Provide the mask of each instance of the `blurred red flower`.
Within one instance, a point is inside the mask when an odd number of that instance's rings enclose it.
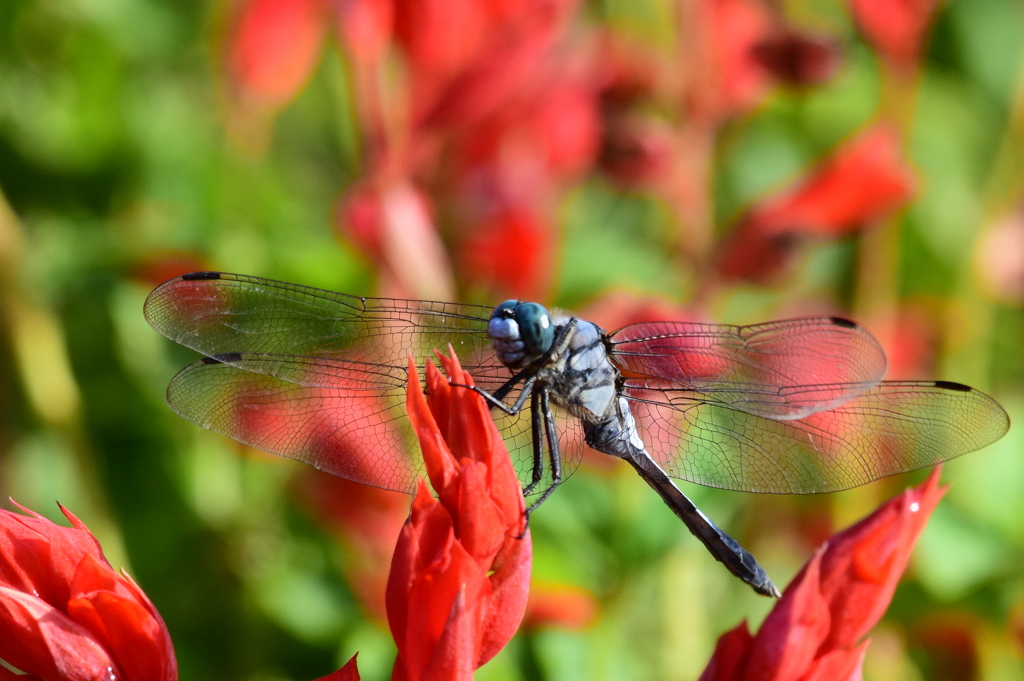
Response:
[[[457,258],[460,275],[484,287],[498,298],[514,297],[527,300],[543,300],[547,295],[554,266],[555,227],[536,214],[522,211],[511,211],[494,217],[477,225],[458,244]]]
[[[888,125],[878,124],[840,147],[823,163],[795,186],[763,201],[752,207],[723,247],[719,262],[719,272],[723,277],[764,281],[772,278],[784,270],[801,237],[840,237],[877,222],[907,203],[917,189],[913,171],[902,161],[898,132]]]
[[[930,477],[918,487],[909,489],[887,502],[861,522],[836,535],[820,548],[787,588],[755,636],[751,636],[745,622],[720,637],[714,653],[699,681],[854,681],[860,678],[860,668],[869,640],[861,640],[885,612],[916,541],[934,508],[946,491],[937,484],[942,467],[936,467]]]
[[[526,608],[532,552],[520,486],[503,442],[482,399],[470,390],[451,386],[431,363],[426,368],[429,407],[410,359],[407,411],[420,441],[427,473],[440,498],[434,499],[422,481],[396,547],[387,589],[387,607],[390,627],[398,649],[392,679],[472,679],[472,671],[493,657],[515,633]],[[472,378],[452,359],[438,355],[453,384],[472,385]]]
[[[229,38],[228,71],[231,84],[240,98],[254,104],[270,107],[279,107],[293,98],[312,73],[320,54],[324,36],[324,8],[321,0],[248,0],[239,7]]]
[[[355,185],[342,195],[337,204],[336,218],[339,231],[356,245],[380,270],[379,294],[388,297],[446,300],[454,298],[454,286],[447,254],[434,225],[430,203],[426,195],[409,182],[401,181],[382,185],[367,181]]]
[[[171,681],[177,679],[177,667],[170,636],[157,610],[130,576],[113,571],[94,536],[73,514],[61,507],[73,527],[62,527],[37,514],[26,516],[0,510],[0,659],[19,670],[53,681],[91,681],[97,679],[121,679],[127,681]]]
[[[923,46],[926,31],[937,6],[937,0],[850,0],[850,8],[857,24],[865,35],[889,62],[898,67],[914,66]]]
[[[589,590],[569,585],[535,584],[531,590],[522,627],[528,630],[551,627],[575,630],[583,629],[591,624],[597,616],[598,606],[595,596]]]

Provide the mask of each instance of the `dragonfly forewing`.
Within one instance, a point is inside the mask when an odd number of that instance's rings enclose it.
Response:
[[[834,317],[809,317],[742,327],[678,322],[648,322],[625,327],[611,335],[613,361],[620,367],[629,388],[642,389],[695,391],[714,401],[748,413],[772,419],[795,419],[836,407],[865,393],[882,380],[886,369],[885,354],[878,342],[864,329],[847,320]],[[787,388],[811,384],[822,386],[818,391],[794,393]]]

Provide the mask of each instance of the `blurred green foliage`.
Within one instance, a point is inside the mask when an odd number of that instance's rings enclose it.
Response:
[[[366,618],[338,568],[342,549],[292,505],[285,486],[295,466],[272,458],[239,457],[235,445],[178,418],[163,403],[163,387],[191,355],[156,335],[140,316],[149,285],[138,276],[142,264],[178,250],[202,254],[213,267],[361,294],[373,293],[373,268],[336,237],[330,216],[335,195],[359,174],[346,63],[328,50],[311,84],[276,118],[272,145],[260,158],[235,149],[225,137],[213,38],[224,11],[205,0],[5,0],[0,6],[0,187],[16,217],[0,234],[4,334],[0,336],[0,487],[20,503],[57,520],[56,499],[93,527],[114,566],[125,566],[161,610],[174,639],[183,679],[312,679],[326,674],[357,650],[364,679],[387,679],[394,650],[385,626]],[[992,391],[1018,423],[1024,419],[1024,309],[983,294],[976,280],[975,244],[986,225],[1022,201],[1022,131],[1013,129],[1014,106],[1021,108],[1024,7],[1018,0],[952,0],[938,13],[919,85],[909,152],[925,191],[900,220],[898,295],[913,304],[942,306],[950,320],[936,342],[938,376]],[[593,628],[580,632],[545,630],[522,635],[477,675],[481,679],[694,679],[700,674],[717,636],[746,617],[756,625],[771,606],[721,569],[635,477],[582,470],[533,517],[536,579],[580,585],[596,594],[602,610]],[[998,444],[946,466],[951,491],[932,519],[914,563],[869,651],[866,680],[949,679],[928,625],[953,619],[972,622],[979,680],[1024,679],[1024,436],[1018,427]],[[838,2],[791,2],[794,17],[838,34],[847,44],[844,69],[830,85],[808,92],[778,92],[757,112],[729,124],[716,147],[714,211],[724,231],[748,203],[783,184],[873,116],[884,88],[876,55],[861,42]],[[610,288],[657,292],[685,302],[695,282],[667,250],[670,214],[657,200],[590,181],[571,194],[561,208],[562,239],[554,304],[579,307]],[[686,486],[696,502],[755,553],[780,585],[786,583],[813,550],[799,530],[811,518],[830,518],[832,528],[852,522],[909,482],[903,477],[824,498],[755,497]],[[719,293],[712,308],[722,322],[758,322],[817,299],[843,308],[853,305],[856,245],[849,240],[816,245],[796,273],[778,288],[735,287]],[[592,2],[587,15],[657,39],[665,3]]]

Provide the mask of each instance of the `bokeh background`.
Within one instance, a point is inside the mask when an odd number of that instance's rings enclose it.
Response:
[[[1017,423],[1024,422],[1024,9],[1020,0],[278,0],[3,0],[0,20],[0,493],[56,519],[58,499],[94,529],[114,566],[124,566],[156,602],[174,637],[182,679],[304,680],[323,676],[357,650],[364,679],[388,679],[394,652],[379,596],[409,498],[350,485],[236,444],[175,417],[162,400],[167,381],[194,357],[151,331],[140,314],[147,291],[169,277],[198,268],[243,272],[354,293],[494,303],[514,295],[580,311],[607,328],[654,317],[743,324],[817,312],[850,316],[874,331],[890,353],[890,378],[940,378],[967,383],[997,396]],[[718,635],[748,617],[755,628],[770,606],[718,565],[632,472],[601,457],[592,457],[534,516],[535,582],[527,623],[506,650],[476,674],[478,679],[696,679]],[[946,465],[950,492],[933,517],[887,615],[873,633],[864,672],[868,680],[1024,680],[1024,433],[1019,427],[994,446]],[[683,487],[785,585],[817,544],[924,474],[918,472],[827,497],[771,497]]]

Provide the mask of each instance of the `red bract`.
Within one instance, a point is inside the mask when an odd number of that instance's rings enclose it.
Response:
[[[839,237],[878,221],[902,206],[913,196],[916,186],[914,174],[901,158],[898,134],[892,127],[879,124],[839,148],[833,155],[794,187],[755,205],[737,228],[724,249],[719,264],[719,273],[728,278],[743,278],[761,281],[769,279],[783,270],[801,237]]]
[[[937,485],[941,467],[937,467],[924,483],[893,498],[859,523],[836,535],[817,551],[809,562],[790,584],[755,636],[749,635],[745,622],[720,637],[714,654],[699,681],[853,681],[860,678],[860,666],[869,641],[861,640],[885,612],[916,541],[933,509],[946,491]]]
[[[937,0],[850,0],[851,11],[862,32],[887,59],[896,66],[911,66],[916,62],[922,47],[926,30],[937,5]]]
[[[107,678],[131,681],[171,681],[177,679],[177,666],[169,634],[158,612],[142,591],[125,573],[117,574],[107,562],[97,541],[77,518],[61,506],[73,528],[59,526],[33,512],[30,517],[0,510],[0,659],[21,670],[52,681],[94,681]]]
[[[422,449],[428,475],[440,498],[435,500],[422,482],[396,548],[387,589],[388,619],[398,650],[392,679],[471,679],[473,670],[491,658],[507,643],[521,622],[526,604],[532,552],[529,534],[525,529],[523,498],[511,461],[482,398],[466,388],[450,386],[432,364],[427,366],[427,388],[430,395],[429,408],[411,361],[407,408]],[[470,385],[473,379],[460,368],[456,359],[439,358],[455,384]]]

